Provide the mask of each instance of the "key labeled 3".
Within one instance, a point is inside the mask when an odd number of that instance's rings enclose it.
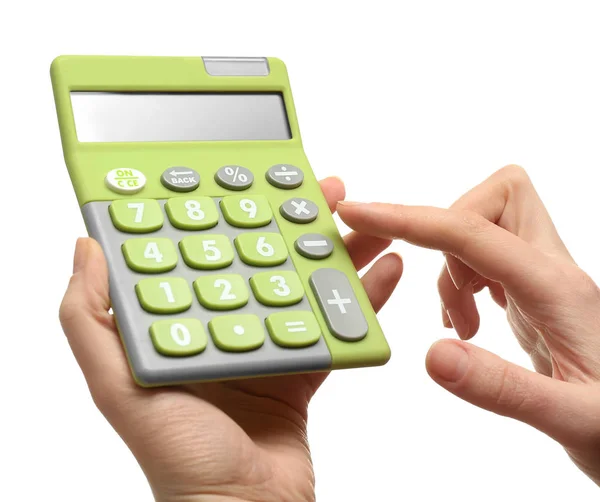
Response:
[[[286,306],[295,304],[301,301],[304,295],[304,289],[297,273],[290,271],[278,271],[276,272],[264,272],[254,275],[250,280],[250,284],[254,294],[258,301],[267,306]]]

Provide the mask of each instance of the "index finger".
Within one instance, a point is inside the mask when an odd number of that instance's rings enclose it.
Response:
[[[548,282],[548,273],[553,270],[544,254],[513,234],[492,223],[476,213],[467,211],[420,206],[408,206],[379,203],[360,204],[340,202],[338,206],[338,214],[343,221],[354,230],[379,237],[401,239],[418,246],[442,251],[454,255],[484,277],[501,283],[513,291],[523,292],[529,297],[535,291],[544,290]]]

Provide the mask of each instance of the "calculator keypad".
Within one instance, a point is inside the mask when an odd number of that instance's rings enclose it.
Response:
[[[300,255],[292,242],[289,251],[266,197],[242,194],[219,198],[196,196],[190,193],[163,200],[137,199],[88,203],[82,210],[91,235],[101,243],[109,266],[112,304],[132,367],[138,380],[145,383],[178,382],[303,371],[322,371],[331,368],[332,357],[290,254]],[[195,213],[199,208],[205,215]]]

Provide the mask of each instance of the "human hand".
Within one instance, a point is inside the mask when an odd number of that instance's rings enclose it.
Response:
[[[493,412],[520,420],[544,432],[562,444],[576,465],[600,485],[600,290],[591,278],[578,267],[562,242],[544,206],[525,172],[520,167],[510,166],[499,171],[462,197],[448,210],[431,207],[416,207],[386,204],[362,204],[339,202],[338,212],[343,221],[356,231],[385,239],[398,238],[419,246],[443,251],[447,260],[438,282],[444,325],[455,329],[462,340],[468,340],[477,333],[480,320],[473,295],[487,287],[496,303],[506,310],[508,321],[521,346],[530,356],[537,374],[512,364],[489,352],[463,341],[445,340],[435,343],[428,353],[426,363],[429,374],[440,385],[466,401]]]
[[[265,502],[309,501],[314,499],[314,479],[306,435],[307,406],[311,398],[328,373],[318,373],[148,389],[137,386],[132,378],[110,309],[107,266],[100,247],[93,239],[79,239],[76,250],[73,275],[60,309],[61,323],[74,354],[83,372],[95,403],[132,451],[148,479],[157,501],[202,501],[249,500]],[[402,261],[398,255],[388,254],[377,261],[363,277],[363,283],[376,312],[386,303],[402,273]],[[392,242],[388,239],[360,235],[352,231],[344,240],[357,269],[363,268]],[[320,184],[332,212],[345,195],[343,183],[338,178],[328,178]]]

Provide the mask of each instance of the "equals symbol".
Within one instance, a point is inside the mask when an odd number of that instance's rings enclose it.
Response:
[[[289,334],[290,333],[301,332],[306,332],[307,328],[305,327],[305,323],[301,321],[297,321],[299,322],[286,322],[285,325],[288,329]]]

